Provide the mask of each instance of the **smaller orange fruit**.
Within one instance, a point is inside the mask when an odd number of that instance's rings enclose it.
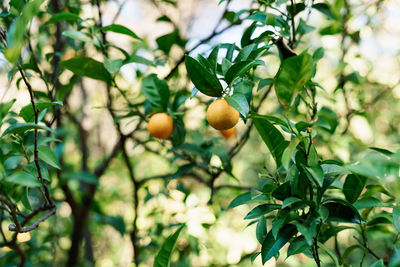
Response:
[[[156,113],[150,117],[147,128],[151,136],[161,139],[166,139],[170,137],[173,131],[174,126],[173,121],[173,120],[168,114],[164,113]]]
[[[27,242],[31,239],[31,235],[30,232],[25,232],[27,233],[18,233],[17,236],[17,241],[21,243],[26,242]]]
[[[235,126],[239,119],[239,112],[235,109],[224,99],[219,99],[210,104],[207,110],[206,115],[207,120],[212,127],[218,130],[227,130]]]
[[[235,127],[232,127],[232,128],[225,130],[221,130],[220,132],[222,136],[226,139],[228,139],[233,136],[235,135],[236,131]]]

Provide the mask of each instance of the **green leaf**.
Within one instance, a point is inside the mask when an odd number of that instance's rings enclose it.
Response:
[[[316,123],[317,126],[327,131],[332,134],[334,133],[338,125],[338,119],[336,113],[330,109],[326,107],[322,107],[322,108],[318,113],[318,119]]]
[[[369,266],[372,267],[384,267],[385,266],[383,261],[384,260],[380,259],[378,260],[371,265]]]
[[[227,71],[225,75],[225,81],[229,84],[231,84],[236,78],[241,77],[249,70],[252,68],[260,65],[264,65],[264,62],[261,60],[258,60],[254,61],[240,61],[232,65]]]
[[[155,65],[152,61],[140,56],[134,55],[132,56],[131,56],[123,62],[123,65],[131,63],[137,63],[151,66],[155,66]]]
[[[393,222],[397,231],[400,233],[400,208],[399,206],[395,206],[393,209]]]
[[[256,207],[247,214],[244,219],[254,219],[267,214],[272,211],[280,208],[281,206],[282,205],[274,204],[263,204]]]
[[[274,126],[265,118],[258,117],[253,119],[254,120],[254,124],[259,134],[268,148],[270,152],[274,158],[276,163],[278,167],[281,166],[281,161],[283,153],[287,146],[288,146],[289,142],[285,140],[283,136],[278,129]]]
[[[287,198],[283,201],[281,209],[283,209],[295,203],[301,202],[303,200],[295,197],[289,197]]]
[[[218,62],[218,58],[219,46],[216,46],[211,52],[207,59],[212,68],[213,73],[216,73],[217,69]]]
[[[30,187],[37,187],[41,186],[41,185],[37,178],[32,175],[29,173],[22,171],[17,171],[11,175],[6,177],[5,181],[15,184]]]
[[[287,171],[289,168],[289,166],[290,160],[297,146],[300,142],[301,141],[301,137],[300,137],[296,136],[298,137],[293,138],[289,144],[284,151],[282,155],[282,164],[285,168]]]
[[[340,267],[339,261],[335,253],[328,248],[323,244],[320,242],[318,242],[318,247],[319,247],[327,253],[330,258],[331,258],[335,265],[335,267]]]
[[[246,61],[251,53],[254,49],[256,46],[256,44],[250,44],[241,49],[239,53],[235,59],[235,63],[236,62]]]
[[[228,209],[231,209],[236,207],[247,203],[252,199],[252,195],[251,192],[247,192],[242,194],[241,194],[234,199],[233,199],[231,203],[229,204]]]
[[[225,98],[228,103],[234,108],[245,118],[246,118],[249,112],[249,105],[245,96],[246,95],[244,95],[240,93],[234,93],[233,95]]]
[[[76,14],[67,12],[61,12],[56,14],[55,14],[50,17],[50,19],[44,24],[49,24],[58,22],[63,21],[77,21],[82,19]]]
[[[15,62],[19,58],[25,35],[27,31],[27,28],[31,20],[37,15],[44,0],[34,0],[23,4],[23,8],[22,12],[19,17],[18,15],[12,23],[8,30],[7,38],[7,42],[8,46],[4,52],[5,57],[11,62]]]
[[[98,184],[99,182],[99,181],[98,177],[93,174],[89,172],[79,172],[75,173],[66,175],[67,179],[74,179],[82,181],[89,184]]]
[[[15,123],[10,126],[3,132],[2,136],[4,136],[8,134],[18,133],[19,134],[23,134],[25,131],[34,129],[41,130],[46,130],[51,132],[52,130],[52,129],[46,126],[40,125],[33,123]]]
[[[317,10],[323,14],[328,18],[332,20],[334,20],[334,17],[331,10],[330,6],[326,3],[316,3],[318,4],[314,4],[312,7]]]
[[[317,61],[323,58],[325,53],[324,48],[322,47],[319,48],[314,51],[313,57],[314,61]]]
[[[111,85],[112,78],[110,74],[106,69],[102,63],[91,58],[85,57],[75,57],[65,61],[61,61],[60,64],[65,68],[80,76],[85,76],[94,79],[103,81]]]
[[[341,199],[331,199],[326,202],[322,205],[324,206],[329,210],[329,214],[328,221],[341,222],[356,223],[360,223],[361,219],[361,217],[356,208],[351,204]]]
[[[269,232],[263,242],[261,250],[262,258],[262,263],[264,264],[270,259],[276,255],[279,251],[297,232],[296,227],[293,225],[285,225],[279,232],[276,239],[272,236],[272,231]]]
[[[235,84],[234,90],[234,94],[238,93],[243,94],[246,98],[247,102],[250,103],[252,99],[254,83],[250,81],[246,80],[243,80]]]
[[[296,237],[293,241],[290,242],[287,253],[287,257],[291,257],[290,256],[302,253],[306,253],[309,251],[310,247],[307,243],[304,237],[302,236],[298,236],[300,237]]]
[[[314,70],[314,63],[312,57],[308,54],[304,53],[297,56],[293,56],[284,60],[277,75],[276,76],[274,82],[276,94],[282,105],[288,110],[291,105],[294,97],[300,90],[306,82],[310,80],[313,74]]]
[[[31,211],[32,211],[32,209],[29,199],[29,189],[30,188],[26,187],[23,192],[22,194],[21,201],[25,208]]]
[[[133,31],[126,27],[122,25],[116,24],[112,24],[101,28],[103,31],[109,31],[117,33],[126,35],[131,37],[135,39],[142,40],[141,38],[136,35]]]
[[[151,74],[149,75],[143,79],[142,84],[142,91],[143,93],[150,102],[155,108],[161,108],[165,111],[168,105],[169,101],[170,93],[168,85],[166,81],[158,79],[157,75],[155,74]]]
[[[178,228],[175,233],[168,237],[164,244],[162,246],[155,258],[154,265],[152,266],[157,267],[169,267],[170,263],[170,260],[172,252],[175,246],[175,244],[178,238],[180,233],[184,227],[185,226],[184,224]]]
[[[306,174],[309,179],[317,185],[317,186],[322,187],[324,179],[324,174],[323,170],[320,165],[309,167],[303,165],[304,169],[306,170]]]
[[[178,146],[184,143],[185,142],[186,132],[184,123],[182,119],[175,119],[174,122],[174,127],[173,132],[171,136],[171,139],[174,146]]]
[[[47,146],[40,146],[38,147],[39,159],[41,160],[53,167],[54,167],[58,169],[62,169],[61,168],[60,164],[56,156],[52,150]]]
[[[27,122],[34,122],[34,113],[33,108],[31,104],[29,104],[25,106],[20,110],[19,115],[21,117]],[[38,101],[34,103],[36,107],[39,111],[42,111],[47,108],[52,106],[56,106],[57,105],[61,106],[64,104],[60,101],[50,102],[44,102]]]
[[[0,106],[0,126],[3,119],[4,119],[15,102],[16,100],[14,99],[8,102],[2,103]]]
[[[156,39],[156,43],[157,43],[159,49],[163,51],[166,55],[168,55],[173,45],[175,44],[182,47],[187,43],[185,41],[181,39],[179,32],[176,28],[174,31],[168,34],[161,36]]]
[[[261,245],[263,243],[263,239],[264,240],[267,233],[266,218],[263,216],[261,216],[258,222],[256,229],[256,235],[257,239]]]
[[[218,97],[222,96],[223,89],[217,77],[213,74],[208,71],[206,67],[201,64],[193,58],[187,55],[185,58],[185,63],[187,71],[193,83],[198,90],[204,94],[210,96],[214,97]]]
[[[123,61],[124,60],[120,59],[111,60],[106,57],[104,59],[104,66],[108,72],[112,75],[123,65]]]
[[[362,198],[353,203],[353,206],[357,209],[371,208],[378,207],[390,207],[390,204],[384,203],[381,201],[373,197],[365,197],[367,198]]]
[[[97,45],[99,44],[95,41],[89,36],[85,33],[80,31],[72,30],[67,30],[62,33],[62,34],[67,37],[72,38],[72,39],[87,43],[91,43],[95,45]]]
[[[351,174],[347,176],[343,186],[343,192],[347,201],[351,203],[353,203],[357,200],[361,193],[364,187],[366,182],[366,178],[365,177],[352,174]]]

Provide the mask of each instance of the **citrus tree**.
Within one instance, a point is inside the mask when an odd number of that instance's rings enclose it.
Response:
[[[13,0],[1,3],[0,51],[3,57],[1,69],[4,82],[0,94],[0,265],[5,266],[46,266],[59,264],[67,266],[170,266],[241,266],[275,263],[280,266],[394,266],[400,265],[398,242],[400,228],[399,185],[400,157],[399,143],[398,80],[362,48],[373,31],[383,35],[387,30],[383,17],[390,8],[399,8],[395,1],[347,1],[254,0],[188,1],[159,0],[139,1]],[[205,37],[192,37],[193,20],[207,26],[215,11],[219,14]],[[141,24],[131,27],[128,20],[139,10],[147,16]],[[209,15],[205,24],[199,14]],[[391,63],[392,72],[398,69],[397,63]],[[249,229],[249,236],[238,234]]]

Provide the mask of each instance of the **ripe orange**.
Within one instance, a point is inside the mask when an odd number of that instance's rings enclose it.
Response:
[[[27,233],[18,233],[17,236],[17,241],[21,243],[26,242],[27,242],[31,239],[31,235],[30,232],[25,232]]]
[[[207,120],[212,127],[218,130],[227,130],[235,126],[239,119],[239,112],[235,109],[224,99],[219,99],[210,104],[208,108],[206,115]]]
[[[232,128],[225,130],[220,130],[221,135],[226,139],[230,139],[229,138],[235,135],[236,131],[235,127],[232,127]]]
[[[150,117],[147,128],[151,136],[161,139],[166,139],[170,137],[173,131],[174,126],[173,121],[173,120],[168,114],[164,113],[156,113]]]

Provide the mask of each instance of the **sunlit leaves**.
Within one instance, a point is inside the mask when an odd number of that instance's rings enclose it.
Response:
[[[288,145],[289,142],[285,140],[283,136],[276,127],[271,124],[268,120],[261,118],[254,118],[254,123],[256,128],[262,139],[267,146],[269,150],[276,161],[278,168],[281,164],[282,156],[284,151]]]
[[[122,25],[116,24],[112,24],[101,28],[101,30],[106,31],[110,31],[112,32],[121,34],[129,36],[135,39],[141,40],[142,39],[133,32],[133,31],[126,27]]]
[[[170,94],[168,85],[166,81],[158,79],[157,75],[155,74],[150,74],[150,75],[144,78],[142,82],[142,91],[143,93],[150,102],[155,108],[162,108],[160,109],[166,110],[167,106],[169,102],[169,98]]]
[[[207,69],[208,68],[190,56],[186,56],[185,61],[186,68],[191,79],[193,83],[198,90],[204,94],[209,96],[218,97],[222,96],[223,89],[218,79],[215,74],[212,73]]]
[[[76,57],[59,63],[65,68],[80,76],[85,76],[94,79],[103,81],[109,84],[111,84],[112,79],[110,74],[104,66],[104,64],[98,61],[91,58],[85,57]]]
[[[284,107],[288,110],[292,102],[294,97],[302,88],[306,82],[310,80],[313,74],[314,68],[314,63],[312,58],[308,53],[303,53],[302,55],[296,56],[291,57],[284,60],[276,77],[274,81],[275,89],[277,96]]]
[[[185,226],[186,225],[182,225],[176,230],[177,231],[170,236],[169,236],[162,246],[154,260],[154,267],[166,267],[170,266],[170,260],[172,252],[175,246],[175,244],[178,238],[180,233]]]

